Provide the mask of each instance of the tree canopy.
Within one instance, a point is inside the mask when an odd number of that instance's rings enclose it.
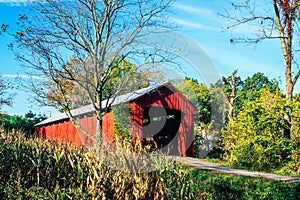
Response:
[[[17,132],[19,131],[27,137],[33,137],[34,135],[34,125],[47,118],[47,117],[43,115],[39,115],[35,114],[31,111],[29,111],[23,116],[16,115],[12,115],[4,114],[0,113],[0,127],[3,127],[4,129],[7,133],[12,132]]]
[[[202,83],[199,84],[197,80],[186,77],[182,83],[178,84],[178,88],[188,99],[192,104],[198,108],[199,112],[199,121],[203,123],[208,124],[211,120],[211,98],[209,88]]]
[[[298,133],[295,132],[293,139],[289,139],[285,137],[285,131],[288,127],[286,122],[285,116],[287,108],[291,106],[295,109],[298,109],[295,103],[289,105],[286,103],[286,99],[282,97],[282,91],[275,91],[271,92],[270,88],[262,88],[260,96],[254,100],[248,100],[244,102],[242,110],[239,113],[234,119],[229,122],[222,132],[222,139],[224,154],[224,158],[232,165],[254,170],[271,171],[276,172],[281,171],[287,173],[295,173],[293,172],[297,167],[297,152],[299,149],[299,144]],[[299,129],[299,125],[296,125]]]

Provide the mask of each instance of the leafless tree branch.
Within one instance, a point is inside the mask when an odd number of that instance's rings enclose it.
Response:
[[[69,1],[60,0],[56,1],[34,1],[32,4],[32,11],[30,15],[22,15],[19,20],[19,29],[15,35],[16,43],[12,45],[17,57],[32,74],[39,74],[45,79],[42,81],[46,87],[45,91],[40,91],[38,87],[33,84],[36,94],[44,99],[48,92],[55,89],[61,96],[59,104],[70,118],[74,125],[78,126],[71,112],[72,104],[70,101],[70,94],[66,89],[75,90],[82,90],[84,97],[94,106],[99,126],[98,133],[101,138],[101,123],[103,114],[109,109],[110,105],[117,95],[123,93],[121,92],[134,75],[134,71],[130,71],[116,82],[116,84],[109,94],[104,94],[108,86],[114,72],[123,62],[127,62],[130,57],[141,56],[146,56],[145,52],[138,50],[135,46],[143,45],[141,39],[145,33],[142,30],[153,27],[164,28],[169,27],[167,18],[165,14],[173,0],[156,0],[152,1],[144,0],[114,0],[110,1],[104,0],[97,1],[91,0],[81,0]],[[111,98],[111,103],[103,107],[102,102],[106,98]],[[162,55],[161,58],[153,62],[167,62],[168,59]],[[160,51],[154,49],[151,55],[158,55]],[[142,69],[143,64],[136,66],[136,70]]]

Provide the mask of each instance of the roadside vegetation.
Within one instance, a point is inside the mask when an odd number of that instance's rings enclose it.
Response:
[[[0,196],[5,199],[297,199],[300,195],[299,191],[300,183],[291,183],[275,182],[266,180],[217,174],[212,172],[204,171],[182,166],[172,162],[167,163],[162,167],[150,172],[142,173],[137,171],[134,173],[124,170],[107,166],[101,156],[105,152],[93,152],[83,148],[78,148],[68,144],[58,144],[54,142],[37,138],[28,139],[20,132],[13,132],[7,133],[1,129],[0,140]]]
[[[298,94],[289,102],[283,92],[278,86],[278,82],[274,79],[270,80],[268,77],[261,73],[255,73],[254,75],[243,80],[237,75],[237,71],[234,71],[231,76],[223,77],[222,85],[225,102],[224,104],[214,104],[215,108],[212,108],[212,104],[209,98],[215,86],[207,87],[202,84],[198,84],[195,80],[187,79],[178,86],[185,93],[189,90],[184,88],[194,88],[194,93],[198,98],[196,102],[200,102],[197,107],[200,111],[199,122],[195,130],[195,157],[201,157],[201,150],[207,142],[207,135],[212,135],[209,128],[215,122],[208,120],[211,116],[210,111],[214,109],[219,110],[224,110],[225,118],[225,122],[222,127],[219,137],[210,153],[205,158],[228,166],[256,171],[269,172],[284,175],[295,176],[299,176],[300,170],[300,125],[299,121],[300,111],[300,99]],[[195,95],[191,96],[187,95],[192,102],[195,101]]]

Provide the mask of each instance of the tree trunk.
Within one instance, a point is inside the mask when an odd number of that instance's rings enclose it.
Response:
[[[286,95],[288,103],[289,104],[290,104],[293,96],[293,92],[294,86],[292,82],[287,82],[286,85]]]
[[[297,80],[297,74],[294,81],[292,75],[292,65],[293,55],[292,50],[293,28],[293,24],[292,22],[294,13],[297,6],[293,1],[293,7],[289,7],[289,9],[283,9],[281,3],[275,0],[273,0],[274,11],[276,18],[276,25],[279,32],[281,45],[283,54],[285,71],[286,85],[286,90],[287,106],[288,108],[284,117],[285,124],[284,133],[284,137],[290,139],[291,135],[291,128],[292,130],[291,123],[291,111],[289,107],[292,101],[293,93],[294,86]],[[281,12],[280,10],[281,7]],[[283,18],[283,23],[282,21]]]
[[[291,137],[292,124],[291,111],[290,107],[289,107],[292,102],[293,91],[294,85],[290,82],[287,81],[286,84],[286,95],[287,101],[286,99],[287,108],[286,112],[284,116],[285,127],[284,128],[284,137],[288,139],[292,138]]]
[[[234,70],[231,75],[231,80],[228,80],[224,77],[222,77],[224,84],[229,86],[231,90],[231,93],[229,97],[225,94],[224,97],[225,97],[225,101],[228,107],[228,111],[227,115],[228,121],[231,121],[234,116],[234,107],[236,95],[236,78],[235,76],[237,72],[237,70]]]
[[[103,140],[101,139],[103,139],[102,135],[103,137],[102,132],[102,119],[99,120],[97,116],[97,123],[96,132],[96,136],[97,140],[96,141],[98,146],[99,144],[99,147],[102,147]]]

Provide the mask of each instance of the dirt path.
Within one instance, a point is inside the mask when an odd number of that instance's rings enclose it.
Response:
[[[274,174],[258,172],[251,171],[226,167],[216,164],[205,161],[201,159],[194,158],[188,157],[170,156],[171,159],[182,164],[196,168],[201,169],[212,171],[214,171],[218,173],[223,173],[236,175],[241,176],[255,177],[257,178],[259,177],[271,180],[277,181],[290,182],[288,183],[300,182],[300,177],[291,177],[278,175]]]

